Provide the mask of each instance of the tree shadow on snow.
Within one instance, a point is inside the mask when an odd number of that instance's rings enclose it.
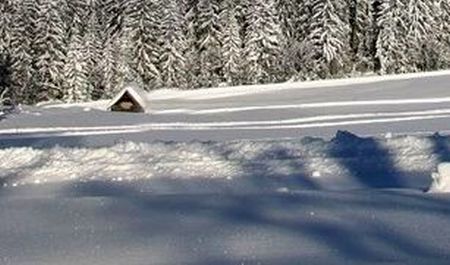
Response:
[[[355,135],[345,131],[338,131],[335,138],[331,140],[328,152],[331,157],[338,158],[341,165],[345,167],[356,181],[368,188],[400,188],[405,187],[402,178],[403,174],[396,168],[389,150],[384,147],[373,138],[361,138]]]
[[[77,148],[86,147],[86,143],[83,136],[72,136],[68,137],[64,136],[42,137],[37,136],[32,134],[27,135],[20,135],[20,138],[15,138],[14,135],[2,135],[3,139],[0,140],[0,149],[13,148],[25,148],[30,147],[36,149],[49,149],[55,147],[64,147]]]
[[[260,191],[293,190],[315,190],[320,188],[312,179],[305,166],[304,159],[296,153],[290,148],[281,144],[274,142],[253,155],[249,158],[244,156],[232,157],[237,151],[230,149],[230,144],[217,146],[213,146],[213,150],[222,155],[222,159],[236,163],[238,165],[241,176],[235,180],[236,184],[255,188]],[[258,144],[258,142],[249,142],[252,144]]]
[[[399,195],[395,193],[380,193],[374,200],[373,193],[355,197],[351,194],[304,192],[295,194],[227,195],[214,194],[190,195],[156,195],[138,192],[133,188],[118,185],[112,188],[114,195],[97,214],[106,220],[121,222],[122,232],[137,241],[142,240],[148,243],[170,237],[178,243],[166,247],[181,258],[194,264],[209,264],[218,260],[222,264],[234,264],[246,261],[252,264],[267,264],[271,258],[278,264],[290,264],[297,261],[303,261],[309,264],[323,264],[330,260],[337,260],[345,263],[362,261],[376,263],[400,261],[413,261],[416,265],[418,259],[431,260],[448,259],[450,256],[435,247],[449,242],[438,242],[434,245],[422,240],[420,234],[415,234],[415,227],[407,226],[397,229],[391,224],[402,225],[402,220],[392,219],[387,212],[395,211],[402,214],[406,217],[419,218],[413,222],[418,226],[425,224],[430,216],[441,216],[445,221],[450,214],[448,199],[438,199],[422,200],[422,195]],[[85,195],[99,192],[99,187],[76,188],[71,191]],[[308,252],[311,247],[319,251],[315,255]]]
[[[433,148],[432,153],[437,156],[438,160],[438,162],[450,162],[450,152],[449,137],[447,136],[442,136],[438,133],[434,134],[434,135],[429,137],[433,144]]]

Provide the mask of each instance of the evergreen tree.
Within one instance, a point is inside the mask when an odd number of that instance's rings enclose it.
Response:
[[[63,18],[67,25],[68,34],[67,37],[69,39],[76,34],[84,34],[87,23],[86,19],[87,19],[90,11],[89,4],[90,0],[73,0],[69,1],[66,1],[67,8]]]
[[[193,89],[201,86],[199,83],[200,81],[198,77],[200,72],[199,53],[197,37],[197,11],[197,0],[185,0],[185,24],[186,22],[185,31],[187,49],[185,53],[186,63],[186,76],[187,88]]]
[[[222,81],[221,76],[222,76],[221,44],[219,40],[220,32],[221,32],[219,20],[219,1],[215,0],[199,0],[197,7],[198,12],[197,19],[197,33],[198,42],[197,42],[199,62],[199,75],[198,80],[200,85],[205,87],[218,86]]]
[[[222,31],[220,37],[220,41],[222,45],[223,72],[224,78],[228,85],[237,85],[241,83],[241,79],[243,75],[242,70],[242,62],[241,58],[243,53],[242,50],[242,40],[240,34],[240,26],[238,22],[236,6],[233,0],[224,0],[222,3],[222,10],[220,14],[220,22]]]
[[[163,14],[162,28],[164,33],[162,38],[163,40],[161,60],[162,79],[165,87],[185,88],[188,86],[187,81],[186,61],[185,54],[187,50],[187,44],[184,27],[186,24],[182,12],[182,8],[178,5],[176,0],[163,0],[164,11]]]
[[[102,36],[103,40],[101,53],[102,57],[99,63],[99,69],[101,69],[101,82],[100,87],[105,98],[111,98],[123,88],[126,83],[133,82],[143,84],[138,74],[132,67],[132,44],[131,40],[132,32],[133,18],[129,16],[131,11],[126,7],[132,7],[131,3],[123,0],[100,0],[102,22],[104,30]]]
[[[245,74],[248,78],[247,82],[253,84],[280,81],[280,68],[279,59],[281,54],[282,40],[281,29],[277,19],[273,1],[256,0],[249,3],[249,7],[247,11],[248,31],[244,43]]]
[[[11,44],[13,25],[13,19],[16,14],[15,9],[17,6],[17,4],[9,0],[5,0],[0,3],[0,62],[0,94],[7,90],[10,92],[12,91],[9,89],[11,80],[11,58],[12,50]]]
[[[67,59],[64,70],[64,78],[65,87],[64,94],[63,98],[65,102],[73,102],[86,101],[90,99],[91,93],[91,88],[88,77],[89,75],[89,71],[87,62],[87,58],[88,54],[85,48],[84,38],[79,34],[73,34],[70,40],[70,44],[68,50]]]
[[[349,20],[351,29],[350,30],[350,44],[353,60],[353,68],[359,72],[372,71],[374,67],[372,59],[372,45],[373,21],[371,0],[350,0],[349,6],[350,10],[350,15]]]
[[[441,41],[447,45],[447,47],[450,47],[450,0],[441,0],[436,3],[437,4],[438,23],[439,27],[438,29]]]
[[[407,52],[406,52],[411,61],[417,69],[426,70],[426,67],[424,63],[425,59],[423,52],[428,43],[433,43],[438,33],[436,24],[437,22],[433,16],[434,6],[434,0],[410,0],[408,3],[408,11],[405,15],[408,17],[404,20],[408,21],[406,40],[408,48]]]
[[[416,69],[408,57],[406,51],[408,48],[406,34],[408,27],[407,21],[405,21],[404,11],[408,8],[402,0],[382,0],[379,9],[380,14],[378,16],[377,26],[379,27],[379,33],[376,45],[376,56],[380,65],[380,71],[382,74],[389,73],[398,73],[411,71],[415,71]]]
[[[86,56],[88,72],[88,80],[92,88],[92,92],[91,99],[97,99],[102,98],[104,93],[102,85],[102,76],[101,72],[100,63],[102,59],[102,52],[103,44],[102,39],[105,34],[104,34],[100,20],[97,12],[98,6],[96,3],[91,3],[89,9],[90,11],[87,15],[87,24],[84,35],[84,42],[86,49],[87,56]]]
[[[122,34],[123,29],[126,23],[125,19],[127,15],[127,10],[126,6],[129,5],[128,0],[97,0],[101,2],[100,3],[101,8],[104,15],[104,26],[109,38],[115,39]]]
[[[34,77],[37,81],[37,89],[36,93],[38,102],[51,99],[60,99],[62,95],[62,88],[64,76],[64,70],[66,51],[66,38],[67,34],[66,25],[62,18],[65,6],[63,0],[44,0],[39,1],[37,17],[36,32],[36,37],[34,41],[33,49],[35,62],[33,66],[35,67]]]
[[[323,78],[342,75],[348,70],[350,61],[349,40],[350,32],[348,8],[345,1],[341,0],[313,0],[311,5],[312,15],[309,25],[308,36],[303,44],[309,46],[308,51],[305,55],[308,62],[307,66],[304,70],[305,74],[312,74],[311,77],[314,78],[318,77]]]
[[[439,0],[435,2],[435,6],[434,10],[435,18],[437,22],[437,28],[436,41],[434,46],[430,47],[428,55],[432,58],[429,59],[432,61],[433,68],[431,69],[445,69],[450,67],[450,0]]]
[[[128,18],[131,35],[131,41],[133,61],[133,67],[142,79],[146,89],[148,90],[160,87],[161,83],[161,72],[159,68],[159,60],[161,56],[161,27],[160,29],[161,19],[160,14],[162,13],[161,6],[154,1],[138,0],[129,1],[128,11],[129,9]]]
[[[121,35],[113,39],[109,39],[104,45],[103,57],[100,63],[100,69],[102,69],[102,85],[104,92],[104,97],[110,98],[117,94],[127,83],[136,83],[143,86],[143,82],[139,75],[132,67],[132,58],[129,40],[126,34],[122,33]]]
[[[11,90],[13,91],[17,101],[22,103],[29,104],[37,102],[35,95],[38,86],[33,78],[33,71],[34,53],[32,47],[36,34],[38,2],[34,0],[23,0],[17,8],[18,10],[17,15],[14,16],[13,20],[11,38]]]
[[[77,5],[75,0],[70,7],[68,12],[73,13],[75,18],[72,19],[72,26],[69,30],[69,44],[64,73],[65,77],[64,81],[65,85],[64,97],[65,101],[75,102],[101,98],[103,93],[101,85],[101,73],[99,67],[99,63],[101,59],[101,54],[102,44],[100,40],[101,36],[101,29],[97,15],[96,9],[98,8],[95,2],[89,4],[85,1],[81,0]]]
[[[309,28],[308,26],[311,20],[312,15],[311,10],[311,1],[297,0],[288,1],[278,0],[280,22],[282,21],[283,34],[285,38],[282,56],[281,59],[283,67],[282,71],[286,74],[285,78],[303,79],[302,72],[303,68],[308,69],[306,66],[309,62],[305,60],[311,51],[311,45],[306,40]]]
[[[0,15],[1,13],[0,20],[0,56],[5,56],[10,53],[12,33],[13,21],[14,16],[17,15],[14,9],[17,7],[15,3],[10,0],[3,0],[0,4]]]
[[[101,87],[103,91],[103,98],[112,98],[118,90],[116,80],[115,81],[118,70],[117,69],[118,62],[117,61],[118,56],[116,51],[117,47],[117,42],[112,39],[109,39],[104,42],[102,46],[102,59],[100,62],[99,67],[101,70]]]

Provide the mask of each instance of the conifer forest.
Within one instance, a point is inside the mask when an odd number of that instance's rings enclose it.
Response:
[[[163,88],[192,89],[204,87],[229,86],[345,77],[369,73],[386,74],[447,69],[450,64],[450,0],[0,0],[0,95],[4,92],[17,103],[32,104],[49,100],[72,102],[87,101],[112,97],[126,82],[136,82],[147,90]]]

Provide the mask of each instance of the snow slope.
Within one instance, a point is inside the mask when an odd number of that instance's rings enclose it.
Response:
[[[311,135],[330,138],[339,130],[346,130],[362,135],[382,135],[388,132],[396,134],[426,134],[437,132],[445,133],[449,132],[450,114],[450,96],[449,92],[450,76],[448,70],[443,72],[385,77],[373,77],[315,82],[291,83],[268,86],[256,86],[180,92],[168,91],[149,93],[150,114],[130,114],[105,112],[101,110],[108,103],[104,101],[94,103],[71,105],[51,105],[37,108],[23,107],[22,113],[13,115],[0,123],[0,138],[5,146],[26,142],[47,145],[74,143],[84,146],[107,146],[123,140],[151,142],[157,140],[172,141],[211,140],[216,141],[250,139],[296,138]]]

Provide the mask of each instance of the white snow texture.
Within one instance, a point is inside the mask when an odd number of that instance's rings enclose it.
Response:
[[[432,185],[430,189],[431,192],[450,192],[450,163],[446,162],[438,165],[438,167],[437,171],[432,174],[433,181]]]
[[[158,183],[175,181],[180,183],[189,182],[215,183],[215,189],[243,191],[266,189],[312,189],[343,190],[361,188],[405,188],[425,190],[430,186],[431,175],[446,151],[438,148],[449,143],[449,138],[436,135],[431,137],[408,136],[383,139],[369,138],[360,138],[347,132],[339,132],[330,142],[321,139],[307,138],[299,140],[277,140],[255,141],[246,140],[226,142],[174,142],[138,143],[126,142],[103,148],[70,148],[56,147],[47,149],[21,148],[0,149],[0,180],[5,187],[14,187],[23,185],[48,183],[90,181],[131,182],[145,180]],[[448,165],[439,167],[439,177],[435,177],[432,191],[449,191]],[[254,181],[272,185],[261,185],[259,189]],[[198,192],[202,190],[194,187],[191,191]],[[163,192],[168,189],[159,190],[155,190]]]

